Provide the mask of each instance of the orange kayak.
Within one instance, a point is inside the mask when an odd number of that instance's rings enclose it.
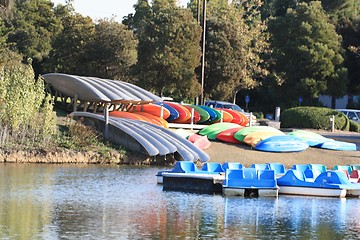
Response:
[[[159,106],[161,105],[151,104],[146,104],[142,105],[137,105],[132,107],[130,111],[131,112],[137,112],[135,113],[141,112],[145,112],[153,115],[159,117],[161,117],[161,111],[163,111],[163,119],[167,119],[170,115],[170,111],[164,107]]]
[[[110,113],[109,111],[109,116],[121,118],[137,120],[147,121],[148,119],[145,118],[139,115],[133,113],[120,111],[111,111]]]
[[[152,124],[153,122],[153,124],[161,126],[165,128],[168,128],[168,122],[165,120],[159,117],[158,117],[146,112],[137,112],[133,114],[139,115],[141,116],[149,119]]]
[[[232,122],[234,117],[233,116],[232,114],[227,111],[225,111],[225,109],[216,108],[216,110],[219,110],[217,111],[222,112],[222,120],[223,118],[222,122]],[[220,122],[220,121],[221,120],[217,121]]]

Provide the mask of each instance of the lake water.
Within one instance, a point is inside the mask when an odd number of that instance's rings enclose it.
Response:
[[[225,198],[220,195],[206,195],[178,192],[164,192],[161,185],[157,185],[155,175],[159,168],[151,167],[83,165],[67,165],[1,164],[0,169],[0,239],[210,239],[360,239],[360,199],[341,199],[280,196],[276,199],[248,198]]]

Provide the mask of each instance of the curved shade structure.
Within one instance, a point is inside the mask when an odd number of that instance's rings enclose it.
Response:
[[[98,102],[127,102],[131,103],[152,102],[158,102],[163,100],[161,98],[144,89],[132,84],[117,80],[104,79],[93,77],[78,76],[59,73],[50,73],[42,75],[46,82],[55,90],[66,96],[73,97],[77,96],[77,99],[81,101]]]

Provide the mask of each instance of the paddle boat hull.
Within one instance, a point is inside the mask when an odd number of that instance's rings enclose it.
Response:
[[[306,196],[333,197],[337,197],[341,198],[346,197],[360,197],[360,185],[358,184],[351,183],[347,177],[344,172],[338,171],[330,171],[322,172],[318,174],[319,170],[314,170],[309,168],[304,171],[291,169],[287,171],[285,175],[277,179],[277,183],[280,188],[279,190],[279,194],[301,195]]]
[[[290,195],[310,196],[329,197],[335,197],[342,198],[346,197],[347,191],[346,189],[336,189],[320,188],[302,187],[284,186],[280,186],[279,189],[279,194]]]
[[[168,191],[182,191],[186,192],[209,193],[222,193],[222,184],[224,180],[225,176],[224,174],[189,173],[175,173],[165,172],[162,174],[163,178],[163,190]]]

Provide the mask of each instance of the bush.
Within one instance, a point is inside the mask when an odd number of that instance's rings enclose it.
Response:
[[[46,95],[44,89],[44,81],[41,77],[35,81],[34,72],[31,66],[17,62],[7,63],[3,64],[1,61],[0,68],[0,147],[13,147],[20,146],[23,148],[42,148],[48,145],[52,140],[53,135],[56,133],[56,116],[53,110],[53,101],[51,97]]]
[[[331,130],[332,123],[331,123],[330,119],[334,114],[335,118],[335,129],[343,130],[348,131],[349,129],[349,120],[343,113],[335,111],[335,110],[327,108],[315,107],[296,107],[289,109],[285,110],[281,115],[281,127],[284,128],[303,128],[318,129]]]
[[[349,130],[353,132],[357,132],[360,133],[360,124],[352,120],[350,120],[350,126]]]

